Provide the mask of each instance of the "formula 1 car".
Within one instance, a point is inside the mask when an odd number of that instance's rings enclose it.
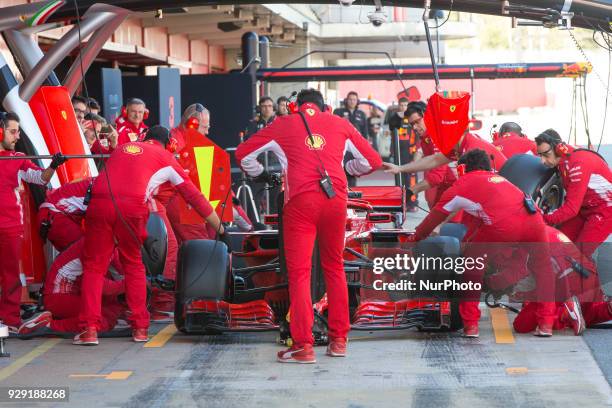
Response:
[[[185,243],[181,246],[177,271],[175,324],[180,331],[187,333],[215,333],[229,331],[255,331],[280,330],[280,340],[288,339],[287,317],[289,306],[286,272],[283,260],[282,215],[266,219],[277,229],[234,235],[240,242],[240,248],[227,257],[225,245],[214,241],[193,240]],[[396,271],[387,271],[378,277],[373,271],[373,259],[401,251],[413,256],[460,256],[459,240],[453,237],[434,237],[414,245],[405,243],[410,232],[399,228],[405,214],[404,189],[394,186],[384,187],[357,187],[350,193],[346,227],[344,264],[348,285],[352,330],[376,330],[417,328],[426,329],[457,329],[461,325],[453,295],[447,291],[426,293],[402,291],[379,291],[375,286],[374,281],[394,282],[407,278]],[[323,275],[315,249],[312,265],[311,294],[314,302],[315,324],[313,334],[317,343],[327,343],[326,311],[327,305]],[[448,277],[448,272],[436,271],[435,279],[442,280]],[[418,273],[409,277],[413,280],[421,277]]]
[[[453,289],[421,290],[407,290],[399,285],[400,290],[380,290],[381,282],[396,284],[408,281],[416,282],[425,279],[431,282],[444,282],[450,280],[452,272],[441,269],[424,271],[419,269],[413,274],[387,269],[381,274],[376,274],[373,267],[375,258],[406,253],[409,257],[452,258],[461,257],[461,240],[466,229],[460,224],[448,224],[442,227],[440,235],[412,244],[406,243],[406,238],[412,232],[400,229],[404,213],[404,191],[399,187],[357,187],[350,193],[345,236],[345,269],[348,287],[352,330],[392,330],[414,328],[422,330],[456,330],[463,326],[458,311],[458,300]],[[280,341],[289,341],[287,318],[289,301],[285,268],[283,264],[282,215],[266,220],[277,229],[235,235],[241,246],[228,257],[223,244],[212,241],[188,241],[181,249],[177,273],[175,325],[183,333],[216,333],[230,331],[255,331],[280,330]],[[509,160],[499,173],[527,194],[531,195],[540,207],[554,209],[561,205],[563,198],[563,189],[558,176],[553,170],[545,168],[535,156],[519,155]],[[315,317],[313,334],[317,343],[327,342],[326,313],[327,303],[323,277],[315,249],[312,266],[311,292]]]

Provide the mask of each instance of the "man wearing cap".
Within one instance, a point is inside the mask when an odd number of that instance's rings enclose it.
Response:
[[[199,214],[223,234],[224,230],[219,218],[203,195],[197,189],[166,147],[171,139],[169,130],[161,126],[155,126],[148,131],[145,141],[124,143],[114,151],[93,186],[91,200],[85,219],[85,237],[83,255],[82,309],[79,316],[82,332],[75,336],[73,344],[82,345],[98,345],[97,333],[101,326],[101,306],[103,279],[116,244],[124,271],[127,303],[131,311],[133,340],[137,342],[148,341],[149,314],[146,307],[146,283],[145,270],[141,257],[141,248],[146,237],[146,225],[155,194],[164,183],[170,183]]]

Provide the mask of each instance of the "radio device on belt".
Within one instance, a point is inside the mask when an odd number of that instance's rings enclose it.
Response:
[[[319,161],[320,165],[317,169],[321,177],[319,183],[323,191],[329,199],[333,198],[336,194],[333,188],[332,180],[330,178],[320,157],[316,149],[314,151]],[[307,131],[310,142],[312,146],[316,146],[315,141],[311,131],[304,115],[303,112],[298,112],[304,124]]]

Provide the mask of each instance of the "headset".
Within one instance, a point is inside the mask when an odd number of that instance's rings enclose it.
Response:
[[[131,98],[127,100],[126,105],[122,106],[121,109],[121,114],[120,116],[127,119],[128,115],[127,114],[127,106],[134,104],[141,104],[146,106],[146,105],[143,100],[142,100],[138,98]],[[145,108],[145,110],[143,116],[143,120],[147,120],[149,117],[150,112],[148,108]]]
[[[185,125],[186,129],[198,129],[200,124],[199,118],[197,117],[191,116],[187,121]],[[199,103],[195,103],[195,108],[197,113],[203,113],[205,109],[203,105]]]
[[[546,130],[539,135],[545,142],[549,144],[555,153],[557,157],[569,157],[571,154],[569,145],[564,142],[556,136]],[[581,148],[575,148],[572,152],[585,151],[592,153],[596,155],[606,163],[607,163],[606,159],[602,155],[595,151],[589,149]]]

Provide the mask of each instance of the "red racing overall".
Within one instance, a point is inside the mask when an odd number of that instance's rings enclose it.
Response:
[[[20,278],[20,261],[22,254],[22,248],[24,236],[23,207],[21,203],[20,193],[22,181],[40,185],[48,184],[42,179],[42,169],[35,165],[29,160],[13,160],[0,160],[0,290],[0,319],[5,325],[19,327],[21,323],[20,312],[20,303],[22,291],[22,286]],[[0,156],[23,156],[23,153],[5,150],[1,150]]]
[[[191,182],[172,154],[159,143],[152,140],[145,142],[131,142],[118,147],[107,161],[105,167],[94,183],[91,202],[86,215],[85,226],[85,241],[83,255],[82,309],[79,317],[82,328],[94,327],[99,329],[101,324],[101,303],[103,280],[117,241],[120,260],[124,270],[127,302],[132,314],[132,329],[143,329],[149,327],[149,314],[146,308],[146,285],[145,270],[141,257],[141,246],[146,236],[146,223],[149,216],[149,207],[155,191],[164,183],[169,182],[202,217],[207,218],[213,211],[208,202]]]
[[[564,318],[564,310],[563,301],[573,295],[578,297],[585,322],[587,327],[612,320],[612,313],[602,289],[595,264],[587,258],[581,257],[581,251],[561,232],[552,227],[548,226],[547,231],[554,268],[559,280],[563,280],[563,285],[557,284],[556,318],[552,329],[557,330],[571,327],[571,322]],[[533,331],[537,325],[537,320],[535,312],[536,306],[533,302],[526,302],[512,324],[517,332],[522,333]],[[581,263],[590,275],[585,278],[572,269],[571,261],[567,259],[568,256]]]
[[[504,178],[489,171],[472,171],[459,178],[455,184],[445,192],[432,211],[416,229],[415,240],[425,239],[436,226],[442,222],[453,212],[463,210],[468,225],[472,227],[465,236],[464,258],[475,258],[482,257],[491,259],[508,246],[502,243],[523,243],[530,254],[529,265],[535,273],[538,290],[538,302],[537,316],[540,323],[552,324],[555,317],[554,298],[554,277],[548,253],[545,225],[540,214],[529,214],[524,206],[524,195],[519,189]],[[480,291],[465,291],[459,309],[465,325],[477,325],[480,316],[479,305]],[[463,276],[463,282],[482,283],[486,268],[467,268]]]
[[[493,142],[493,145],[497,147],[497,149],[505,155],[507,159],[508,159],[515,155],[522,154],[526,154],[537,155],[537,150],[536,143],[525,136],[521,136],[515,133],[505,133],[506,136],[503,136]]]
[[[93,178],[88,178],[78,182],[65,184],[59,188],[47,193],[46,201],[40,205],[38,215],[39,225],[47,221],[50,225],[48,231],[47,238],[60,253],[83,236],[82,222],[84,218],[87,207],[84,202],[85,197],[89,188],[93,182]]]
[[[81,303],[82,290],[81,290],[83,267],[82,269],[81,257],[84,245],[84,239],[80,239],[63,252],[57,256],[46,276],[43,295],[44,308],[53,314],[53,319],[50,324],[50,328],[55,331],[76,333],[80,329],[78,316]],[[100,331],[111,331],[116,324],[118,316],[126,309],[117,301],[117,296],[125,291],[124,280],[113,280],[106,275],[103,279],[102,300],[102,310],[100,324]],[[117,251],[114,251],[111,263],[120,273],[120,266],[118,260]]]
[[[590,257],[597,248],[612,232],[612,172],[606,162],[592,152],[584,150],[576,150],[568,146],[568,154],[561,157],[558,167],[566,193],[563,205],[555,211],[544,215],[545,222],[550,225],[559,225],[559,229],[571,240],[576,244],[585,256]]]
[[[285,205],[283,211],[283,235],[288,275],[290,302],[290,331],[296,347],[312,344],[313,306],[310,290],[311,257],[316,237],[318,241],[322,268],[324,272],[329,304],[329,315],[328,322],[330,338],[346,338],[349,329],[348,292],[343,263],[344,235],[346,221],[347,181],[342,165],[345,149],[351,152],[355,158],[345,164],[347,172],[355,176],[369,173],[382,165],[382,160],[350,122],[328,113],[323,113],[314,104],[306,103],[300,107],[312,131],[314,144],[310,139],[301,117],[297,114],[279,117],[273,123],[259,131],[238,147],[236,157],[240,165],[247,174],[258,177],[263,171],[263,167],[255,158],[264,151],[271,151],[276,154],[285,174]],[[317,152],[332,181],[336,196],[329,200],[320,187],[319,160]]]

